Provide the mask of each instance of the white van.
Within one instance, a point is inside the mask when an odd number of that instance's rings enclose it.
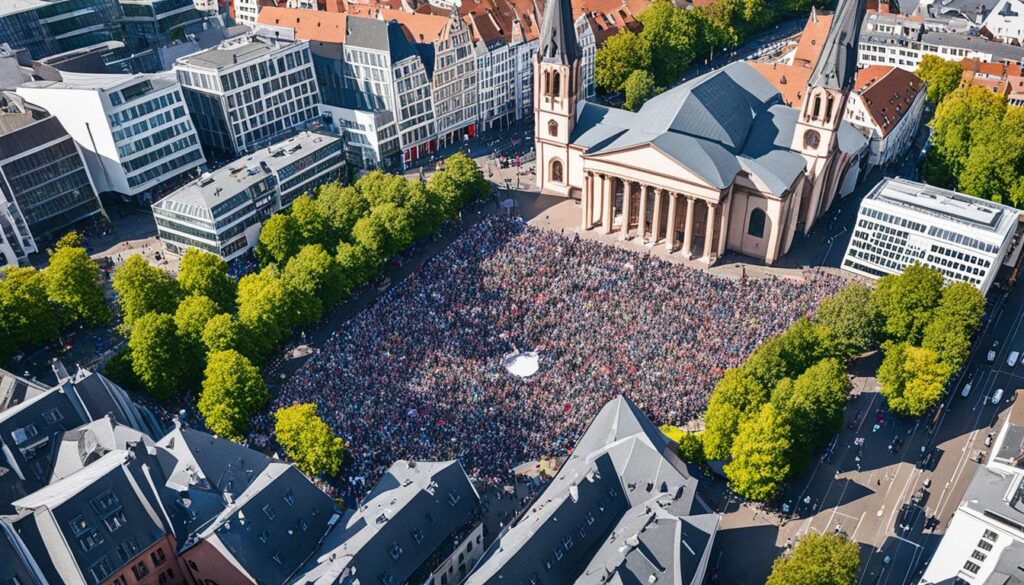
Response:
[[[967,398],[969,395],[972,387],[972,383],[968,382],[964,387],[962,391],[962,397]]]
[[[1009,355],[1007,359],[1007,366],[1014,367],[1017,363],[1020,353],[1017,351],[1012,351]]]
[[[999,404],[1003,396],[1004,390],[1001,388],[995,390],[991,397],[991,404]]]

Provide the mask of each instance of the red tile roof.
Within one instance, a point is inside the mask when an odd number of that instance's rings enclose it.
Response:
[[[263,7],[259,13],[258,20],[260,24],[281,26],[295,29],[297,38],[305,40],[325,42],[345,43],[346,15],[341,13],[316,11],[306,9],[271,7]]]
[[[899,123],[909,110],[915,99],[924,88],[924,82],[913,73],[894,66],[872,65],[859,71],[857,77],[854,90],[860,97],[869,115],[884,137]]]

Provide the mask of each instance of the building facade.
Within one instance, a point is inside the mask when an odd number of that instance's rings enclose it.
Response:
[[[841,117],[855,80],[857,33],[864,10],[862,2],[843,2],[830,27],[821,56],[810,74],[800,110],[784,105],[780,93],[750,65],[740,61],[694,79],[653,98],[635,113],[581,101],[581,60],[567,1],[548,2],[535,69],[535,141],[537,152],[537,181],[543,192],[580,199],[581,230],[597,229],[624,239],[638,238],[674,251],[681,238],[683,258],[697,256],[697,242],[701,242],[700,258],[711,265],[728,250],[773,262],[786,253],[798,228],[807,233],[856,173],[851,171],[867,140]]]
[[[320,185],[344,178],[346,171],[343,142],[339,137],[319,132],[302,132],[294,137],[209,173],[184,186],[153,205],[153,211],[160,239],[169,252],[181,254],[189,247],[196,247],[228,260],[239,257],[256,244],[262,224],[271,214],[290,205],[295,198],[305,193],[313,194]]]
[[[184,29],[189,25],[203,20],[203,15],[196,7],[193,0],[119,0],[122,16],[120,20],[126,46],[133,51],[142,51],[163,46],[174,40],[184,40]]]
[[[0,190],[3,196],[0,202],[0,238],[0,264],[25,264],[27,253],[39,251],[41,243],[56,240],[64,229],[90,217],[105,213],[77,145],[57,119],[41,108],[26,102],[16,94],[4,92],[0,94]]]
[[[856,84],[847,104],[844,116],[846,121],[863,132],[869,139],[868,164],[874,166],[884,166],[900,158],[911,146],[919,130],[926,100],[926,84],[913,73],[894,66],[876,66],[865,67],[858,72]]]
[[[33,58],[40,58],[105,42],[120,39],[120,33],[116,21],[120,16],[117,2],[110,0],[6,0],[0,3],[0,40],[16,48],[27,48]]]
[[[916,263],[931,267],[941,272],[947,282],[967,282],[986,294],[1010,248],[1019,223],[1020,212],[1010,207],[955,192],[901,179],[884,179],[862,201],[855,227],[841,268],[872,278],[901,273],[906,267]]]
[[[223,42],[217,47],[178,59],[173,68],[183,88],[200,140],[205,148],[219,156],[236,157],[266,146],[297,130],[317,123],[320,118],[318,92],[308,42],[277,42],[252,35]]]
[[[59,120],[81,149],[98,193],[117,193],[126,200],[147,203],[161,197],[188,173],[195,172],[205,161],[196,130],[190,118],[181,85],[169,74],[138,75],[61,73],[59,81],[36,81],[20,86],[16,92],[27,100],[43,107]]]

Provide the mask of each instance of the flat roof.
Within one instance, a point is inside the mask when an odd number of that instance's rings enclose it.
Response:
[[[176,59],[176,64],[215,70],[254,61],[288,47],[286,46],[276,46],[254,36],[250,35],[245,37],[227,40],[215,47]]]
[[[876,201],[900,207],[920,213],[966,225],[972,228],[1002,235],[1012,232],[1019,220],[1020,211],[1008,206],[977,198],[961,193],[899,178],[886,178],[877,184],[865,197],[865,201]]]
[[[0,17],[45,7],[57,3],[40,0],[3,0],[0,4]]]
[[[51,89],[73,89],[114,91],[130,85],[144,81],[150,81],[154,90],[164,89],[177,83],[173,73],[167,72],[152,74],[102,74],[61,72],[61,81],[50,81],[44,80],[25,83],[20,87]]]
[[[337,135],[316,131],[303,131],[288,139],[275,143],[268,148],[259,150],[248,156],[240,158],[185,185],[154,204],[154,209],[160,209],[204,219],[213,219],[211,209],[266,177],[268,173],[262,168],[264,163],[275,172],[311,153],[341,140]]]

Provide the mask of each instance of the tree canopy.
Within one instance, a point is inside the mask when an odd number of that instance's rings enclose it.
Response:
[[[765,585],[853,585],[860,565],[859,546],[856,542],[831,533],[819,534],[808,532],[800,540],[788,556],[780,556],[776,560]]]
[[[90,258],[83,248],[69,245],[60,245],[50,254],[49,265],[44,271],[44,282],[49,299],[58,305],[64,311],[64,320],[68,323],[80,320],[91,327],[107,323],[110,318],[110,312],[105,302],[98,264]]]
[[[215,302],[220,312],[231,312],[234,308],[234,301],[236,293],[236,283],[228,273],[227,263],[215,255],[199,249],[190,247],[186,250],[181,259],[178,274],[178,281],[184,293],[190,295],[202,295]]]
[[[934,269],[918,264],[907,267],[900,275],[886,275],[879,280],[873,297],[877,308],[884,319],[884,330],[889,338],[898,341],[906,341],[914,344],[919,343],[925,328],[941,298],[943,285],[942,275]]]
[[[173,314],[181,297],[181,289],[179,283],[164,270],[150,265],[141,255],[135,254],[130,257],[113,274],[113,288],[118,293],[119,301],[125,325],[130,329],[139,317],[151,312]]]
[[[873,290],[864,284],[853,283],[843,288],[836,296],[823,300],[818,308],[815,320],[821,330],[823,340],[829,355],[840,358],[849,358],[877,347],[882,331],[882,321],[873,298]]]
[[[259,244],[257,248],[257,254],[263,263],[283,263],[297,252],[303,241],[300,225],[294,216],[286,212],[280,212],[274,214],[264,222],[259,235]]]
[[[197,405],[198,409],[210,431],[220,436],[239,441],[248,430],[250,418],[265,406],[269,399],[269,392],[257,368],[246,358],[234,350],[213,352],[209,355],[200,397]]]
[[[656,92],[655,81],[652,75],[645,70],[636,69],[632,72],[624,84],[625,98],[624,106],[627,110],[636,111]]]
[[[883,396],[887,399],[891,411],[906,416],[920,416],[940,400],[952,371],[951,366],[940,361],[938,354],[933,350],[914,346],[904,343],[890,343],[886,344],[884,358],[877,375]]]
[[[48,298],[43,274],[33,268],[8,266],[0,268],[0,329],[3,333],[0,337],[0,363],[18,351],[20,347],[40,345],[57,338],[60,332],[60,320],[54,318],[55,306]]]
[[[939,104],[946,96],[954,91],[961,85],[963,69],[960,63],[956,61],[944,59],[936,55],[929,55],[923,56],[915,72],[918,77],[927,83],[927,98],[934,104]]]
[[[786,418],[773,404],[768,403],[754,416],[748,417],[740,423],[739,430],[732,447],[732,461],[724,467],[732,490],[746,498],[757,501],[765,501],[775,496],[785,479],[789,477],[791,470],[789,457],[792,444],[791,429]]]
[[[652,65],[652,51],[649,41],[645,37],[635,34],[627,28],[607,39],[602,47],[597,51],[595,59],[595,85],[606,93],[614,93],[623,90],[627,80],[633,72],[638,70],[647,71]],[[667,4],[667,0],[658,0]]]
[[[343,461],[346,447],[344,441],[334,435],[326,423],[318,416],[316,404],[306,403],[278,409],[275,415],[275,432],[278,442],[284,449],[287,456],[292,459],[299,470],[309,475],[324,475],[333,476],[337,474]]]
[[[159,401],[168,400],[184,387],[189,371],[189,363],[185,356],[184,346],[178,334],[177,327],[172,316],[165,313],[149,312],[137,318],[132,328],[128,341],[133,371],[142,385],[143,390]]]

